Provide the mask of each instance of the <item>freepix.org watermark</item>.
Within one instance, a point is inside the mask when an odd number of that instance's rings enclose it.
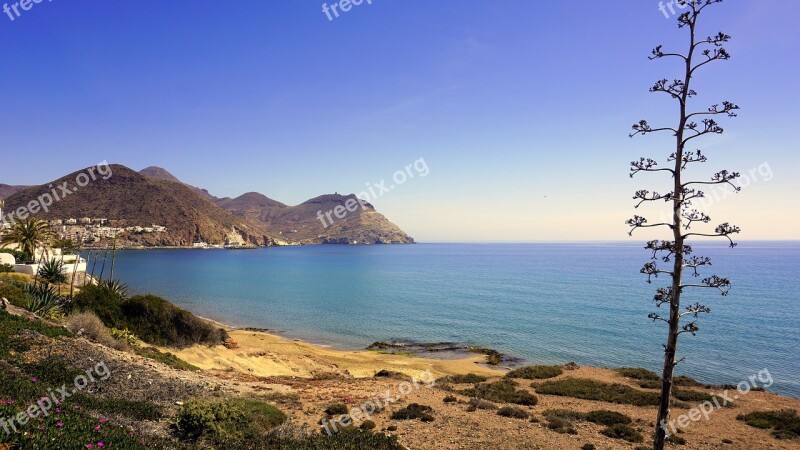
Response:
[[[11,4],[7,3],[4,3],[2,10],[12,22],[21,17],[23,13],[32,9],[34,5],[37,5],[44,2],[44,0],[20,0]],[[48,0],[49,3],[53,0]]]
[[[433,374],[429,370],[425,370],[418,375],[413,377],[410,381],[403,381],[394,389],[389,389],[382,393],[375,394],[368,400],[362,403],[360,406],[350,409],[348,413],[338,416],[332,420],[325,419],[321,422],[324,432],[330,435],[340,432],[340,427],[346,428],[350,426],[367,420],[371,418],[372,414],[382,410],[389,404],[394,403],[420,389],[421,385],[430,389],[435,385],[436,380]],[[400,395],[395,397],[395,390]]]
[[[676,15],[684,12],[692,3],[697,3],[698,5],[704,0],[671,0],[667,1],[659,1],[658,8],[667,19]]]
[[[59,388],[55,389],[50,389],[47,394],[41,397],[34,403],[30,404],[26,410],[21,412],[15,416],[0,418],[0,426],[8,436],[13,432],[19,432],[18,427],[21,428],[40,415],[49,416],[51,409],[62,403],[68,398],[82,391],[88,387],[90,383],[94,383],[98,381],[105,381],[111,376],[111,372],[105,362],[101,361],[94,367],[86,370],[84,374],[79,375],[75,378],[72,386],[63,385]]]
[[[420,158],[407,165],[402,169],[396,171],[388,183],[394,182],[387,187],[387,180],[384,179],[377,183],[365,183],[368,189],[357,194],[355,198],[348,199],[343,205],[339,205],[325,212],[318,210],[317,216],[325,229],[333,224],[336,219],[343,219],[350,213],[355,212],[360,206],[363,210],[367,209],[368,201],[378,198],[391,191],[398,186],[417,176],[424,177],[431,172],[424,158]]]
[[[720,394],[716,394],[712,400],[705,401],[696,407],[668,422],[662,421],[660,425],[665,431],[667,438],[672,434],[678,434],[678,428],[683,429],[688,427],[693,423],[702,420],[710,420],[711,415],[718,409],[731,405],[742,396],[747,394],[757,388],[769,388],[774,382],[773,378],[766,367],[757,373],[751,375],[745,380],[738,383],[736,387],[735,393],[725,390]]]
[[[27,219],[29,215],[37,213],[41,211],[47,213],[53,204],[76,192],[81,188],[87,186],[90,182],[98,179],[99,177],[106,181],[113,176],[112,169],[106,160],[94,166],[90,167],[76,175],[73,186],[67,181],[57,185],[49,184],[50,192],[46,192],[42,194],[36,199],[32,200],[25,206],[21,206],[15,210],[8,213],[3,218],[6,223],[13,223],[17,220],[23,220]]]
[[[340,0],[329,5],[325,2],[322,6],[322,11],[328,18],[329,22],[340,16],[340,12],[345,13],[351,11],[353,6],[360,6],[363,4],[372,5],[373,0]]]

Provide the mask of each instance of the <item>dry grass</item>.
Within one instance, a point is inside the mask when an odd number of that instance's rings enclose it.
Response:
[[[81,336],[108,347],[123,351],[128,350],[128,345],[124,341],[118,340],[112,337],[109,330],[95,314],[90,312],[82,312],[72,314],[67,318],[66,325],[68,329],[77,335]]]

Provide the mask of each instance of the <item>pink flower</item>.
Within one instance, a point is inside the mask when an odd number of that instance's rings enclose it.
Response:
[[[57,413],[61,413],[61,409],[60,408],[56,408],[55,412]]]
[[[77,410],[81,408],[80,405],[75,405],[74,408],[75,409]]]
[[[102,426],[97,425],[99,426],[97,426],[93,429],[95,429],[95,431],[100,431],[101,427]]]
[[[100,418],[99,423],[104,424],[107,422],[107,419],[101,419]]]
[[[103,442],[98,442],[97,445],[97,447],[104,447],[104,446]]]
[[[89,448],[93,448],[94,446],[94,445],[90,443],[85,445],[87,446],[85,447]]]
[[[36,382],[39,380],[35,377],[33,377],[32,376],[31,381],[35,383]]]
[[[56,425],[56,427],[60,427],[59,428],[63,427],[63,423],[62,422],[58,422]]]

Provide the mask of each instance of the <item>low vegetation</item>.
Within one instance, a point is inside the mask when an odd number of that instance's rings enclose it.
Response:
[[[536,392],[542,394],[562,396],[620,404],[627,404],[637,406],[653,406],[659,404],[659,394],[654,392],[641,391],[622,384],[610,384],[588,379],[574,378],[564,378],[564,379],[548,381],[536,386]]]
[[[476,384],[473,388],[466,389],[459,392],[460,394],[499,403],[509,403],[530,406],[535,406],[538,402],[538,398],[534,395],[526,391],[517,389],[518,383],[509,379],[503,379],[503,380],[487,383]]]
[[[107,287],[87,286],[74,298],[72,308],[77,311],[93,311],[107,327],[129,330],[144,342],[155,345],[181,348],[197,344],[217,345],[222,343],[229,337],[224,330],[178,307],[159,297],[151,295],[132,297],[126,300]]]
[[[485,382],[489,378],[483,376],[470,373],[465,375],[451,375],[443,378],[439,381],[443,382],[447,382],[455,384],[473,384]]]
[[[177,415],[174,427],[179,436],[186,440],[193,442],[201,442],[216,446],[223,446],[227,448],[246,448],[257,442],[261,442],[268,436],[269,432],[286,420],[286,415],[272,405],[256,400],[238,398],[223,400],[193,400],[182,406]]]
[[[629,425],[621,424],[614,424],[601,431],[602,434],[615,439],[619,439],[635,443],[644,442],[644,436]]]
[[[554,366],[537,365],[533,366],[528,366],[512,370],[506,374],[506,378],[537,379],[547,379],[556,377],[562,374],[564,370],[559,366]]]
[[[796,410],[784,410],[780,411],[765,411],[753,412],[737,416],[737,419],[752,427],[767,430],[771,430],[774,437],[780,439],[796,439],[800,438],[800,418]]]
[[[518,407],[510,406],[501,407],[497,412],[498,415],[505,417],[520,419],[529,419],[529,413],[523,409]]]
[[[391,415],[391,419],[396,420],[414,420],[418,419],[424,422],[429,422],[434,421],[433,410],[430,406],[421,405],[416,403],[412,403],[407,406],[406,407],[396,411]]]
[[[625,439],[639,433],[632,429],[627,430],[632,422],[631,418],[621,413],[607,410],[597,410],[584,413],[563,409],[551,409],[543,412],[544,417],[548,420],[548,428],[559,433],[575,434],[574,423],[580,421],[592,422],[607,427],[601,432],[605,435],[616,438]],[[630,441],[633,442],[642,442],[640,441]]]

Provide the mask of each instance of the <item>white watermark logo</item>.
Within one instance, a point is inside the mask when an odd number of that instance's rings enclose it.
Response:
[[[690,426],[692,422],[697,422],[703,419],[709,421],[711,416],[717,409],[731,405],[743,395],[748,394],[752,390],[758,388],[769,388],[774,382],[774,381],[768,369],[764,368],[757,373],[749,376],[747,380],[743,380],[736,385],[736,394],[731,394],[729,390],[724,390],[723,393],[713,396],[712,400],[705,401],[696,407],[668,422],[662,420],[660,425],[668,438],[672,434],[678,434],[678,428],[684,429]]]
[[[372,5],[373,0],[340,0],[329,5],[325,2],[322,6],[322,11],[328,18],[329,22],[340,16],[340,12],[345,13],[351,11],[353,6],[360,6],[365,3],[369,5]]]
[[[34,403],[30,404],[27,409],[14,416],[4,418],[0,417],[0,425],[8,436],[13,432],[18,432],[18,428],[23,426],[40,415],[49,416],[51,409],[57,405],[62,403],[68,398],[82,391],[88,387],[90,383],[94,383],[98,381],[105,381],[111,376],[111,372],[105,362],[101,361],[96,366],[85,371],[85,374],[78,375],[74,380],[71,390],[66,384],[56,389],[51,389]]]
[[[11,4],[5,3],[3,6],[3,11],[8,17],[12,22],[21,16],[23,12],[31,10],[34,4],[38,4],[43,2],[45,0],[20,0]],[[48,0],[49,3],[53,0]]]
[[[21,206],[15,210],[5,215],[0,222],[5,222],[13,224],[17,220],[25,220],[29,215],[37,213],[41,211],[47,213],[53,204],[76,192],[81,188],[87,186],[90,182],[98,179],[98,176],[104,180],[107,180],[113,176],[112,169],[106,160],[94,166],[90,167],[76,175],[74,182],[76,186],[71,186],[69,182],[65,181],[55,186],[49,183],[50,192],[46,192],[42,194],[36,199],[31,201],[25,206]]]
[[[321,422],[324,431],[329,435],[339,432],[339,426],[347,428],[348,426],[371,419],[372,414],[384,409],[389,404],[394,403],[407,396],[416,390],[420,389],[420,382],[425,387],[431,389],[435,384],[436,380],[433,374],[429,370],[425,370],[410,380],[401,382],[396,389],[399,396],[395,397],[394,389],[389,389],[382,393],[375,394],[368,400],[362,403],[360,406],[350,409],[347,414],[343,414],[331,421],[326,419]]]
[[[369,200],[378,198],[391,191],[398,186],[403,184],[416,176],[423,177],[427,176],[431,172],[424,158],[420,158],[407,165],[402,169],[396,171],[391,178],[394,184],[386,185],[388,181],[384,179],[377,183],[365,183],[368,189],[357,194],[355,198],[351,198],[345,201],[344,205],[339,205],[325,212],[318,210],[317,216],[325,229],[334,223],[335,219],[343,219],[350,213],[355,212],[360,206],[363,211],[367,209]]]

